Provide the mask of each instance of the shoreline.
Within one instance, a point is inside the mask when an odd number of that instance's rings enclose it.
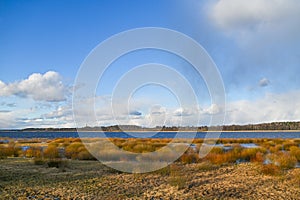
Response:
[[[40,130],[33,131],[29,131],[11,130],[0,130],[0,132],[12,132],[16,133],[29,132],[44,132],[48,133],[55,132],[82,132],[80,133],[87,132],[92,132],[115,133],[125,133],[130,132],[139,133],[159,132],[164,133],[162,132],[170,133],[174,132],[189,133],[193,132],[202,133],[218,132],[227,133],[236,133],[251,132],[255,133],[264,132],[286,132],[299,132],[300,134],[300,130],[248,130],[230,131],[215,130],[207,131],[193,131],[189,130],[185,131],[168,131],[156,130],[158,131],[152,130],[148,130],[150,131],[144,130],[139,130],[141,131],[133,130],[115,131],[87,131],[89,130],[85,131],[68,131],[64,130],[60,131],[38,131]]]

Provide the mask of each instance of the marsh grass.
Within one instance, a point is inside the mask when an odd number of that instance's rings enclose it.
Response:
[[[299,163],[300,161],[300,147],[295,146],[291,146],[293,147],[290,147],[290,151],[291,155],[295,157]]]
[[[243,149],[240,153],[240,154],[239,158],[247,162],[263,162],[264,158],[264,154],[266,153],[266,150],[262,148],[249,148],[247,149]]]
[[[219,168],[217,165],[214,165],[210,162],[204,161],[206,162],[202,162],[198,164],[198,167],[199,171],[205,171],[203,172],[208,171],[215,170]]]
[[[198,163],[200,161],[199,154],[197,153],[185,153],[180,157],[179,161],[184,164]]]
[[[250,159],[250,162],[259,163],[263,164],[262,163],[264,162],[265,158],[265,154],[261,152],[256,152],[255,156]]]
[[[178,190],[184,189],[186,187],[188,179],[183,170],[183,166],[174,164],[171,164],[170,167],[170,172],[169,179],[168,181],[171,186],[177,187]]]
[[[278,165],[272,164],[268,164],[264,165],[261,165],[261,172],[266,175],[277,176],[282,174],[282,172],[280,168],[281,167],[276,166]]]
[[[230,163],[235,163],[237,159],[241,158],[240,157],[240,153],[242,150],[241,146],[235,145],[232,150],[225,152],[224,153],[223,149],[218,148],[214,147],[210,153],[203,159],[207,161],[208,161],[213,164],[218,165],[220,165]]]
[[[296,157],[292,155],[288,152],[279,152],[272,154],[268,155],[268,158],[276,165],[280,168],[284,170],[291,169],[295,167],[297,162],[297,161]]]
[[[12,140],[7,144],[0,144],[0,158],[14,157],[23,156],[36,159],[37,164],[42,161],[37,160],[41,158],[52,160],[62,158],[60,150],[64,150],[65,157],[69,159],[80,160],[96,160],[93,155],[99,156],[102,161],[157,161],[172,160],[174,151],[177,151],[184,147],[185,148],[187,143],[192,141],[181,139],[151,139],[147,138],[141,139],[127,139],[119,138],[103,139],[87,138],[82,140],[78,138],[59,138],[52,140],[46,140],[47,143],[42,145],[36,142],[46,141],[45,140],[33,139],[32,141],[27,139],[15,144]],[[300,139],[222,139],[218,140],[212,139],[204,141],[207,143],[217,143],[222,144],[226,147],[231,147],[231,150],[225,150],[221,147],[213,147],[206,157],[200,159],[198,152],[201,145],[203,145],[203,139],[195,139],[192,144],[196,144],[196,148],[189,147],[182,156],[175,161],[180,164],[204,163],[203,168],[207,165],[209,169],[208,163],[213,166],[217,166],[239,162],[248,162],[263,163],[266,158],[270,160],[282,170],[287,170],[293,168],[296,162],[300,160],[300,146],[299,148]],[[260,148],[242,148],[239,143],[250,143],[257,144]],[[139,155],[130,154],[125,156],[118,151],[120,149],[135,153],[143,153]],[[23,145],[31,147],[25,151],[20,150]],[[113,147],[107,145],[108,140],[117,145]],[[147,152],[154,152],[160,155],[148,155]],[[91,145],[91,148],[87,149],[85,145]],[[175,145],[167,146],[172,141]],[[92,146],[95,143],[95,147]]]
[[[283,142],[282,146],[283,144],[283,149],[287,151],[289,151],[292,146],[297,146],[298,144],[293,140],[290,140]]]
[[[282,169],[290,169],[294,168],[297,162],[297,159],[292,155],[288,153],[282,152],[284,153],[280,153],[276,159],[276,163],[277,161],[279,165]]]

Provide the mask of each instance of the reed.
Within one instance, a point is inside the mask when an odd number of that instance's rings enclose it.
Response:
[[[265,165],[262,165],[261,168],[261,172],[266,175],[277,176],[277,175],[281,175],[282,173],[282,172],[279,167],[273,164],[269,164]]]
[[[294,168],[297,162],[297,159],[292,155],[288,152],[277,152],[277,153],[269,155],[268,158],[276,165],[282,169],[290,169]]]
[[[299,163],[300,161],[300,148],[295,146],[291,146],[293,147],[290,147],[290,154],[296,158]]]

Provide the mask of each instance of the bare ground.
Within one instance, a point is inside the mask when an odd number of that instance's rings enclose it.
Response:
[[[286,199],[300,199],[300,187],[299,183],[300,169],[292,169],[279,176],[271,176],[263,175],[260,171],[260,166],[252,163],[248,163],[218,167],[204,170],[199,166],[202,164],[176,165],[175,172],[171,169],[171,173],[166,172],[141,174],[134,174],[120,173],[107,167],[96,161],[69,161],[68,167],[64,168],[49,168],[44,165],[34,165],[32,160],[20,158],[9,158],[0,160],[0,199],[106,199]]]

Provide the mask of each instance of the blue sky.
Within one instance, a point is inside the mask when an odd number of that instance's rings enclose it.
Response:
[[[197,106],[202,124],[207,124],[211,116],[222,110],[226,112],[225,124],[241,124],[280,121],[296,121],[300,119],[300,77],[300,22],[300,2],[295,0],[276,1],[262,0],[247,1],[229,0],[198,1],[194,0],[182,1],[171,0],[137,1],[133,0],[115,1],[12,1],[0,0],[0,128],[49,127],[75,127],[72,111],[72,87],[81,64],[89,53],[100,43],[113,35],[133,28],[152,27],[162,27],[178,31],[189,36],[202,45],[216,64],[224,82],[227,103],[225,108],[210,104],[210,98],[204,81],[192,70],[190,65],[179,58],[166,52],[146,50],[126,55],[114,62],[103,78],[96,94],[100,103],[96,112],[99,119],[98,125],[107,125],[116,123],[110,116],[109,105],[113,88],[122,75],[135,66],[153,62],[165,64],[173,68],[189,78],[199,101],[199,105],[192,105],[188,108],[182,109],[170,91],[154,86],[144,87],[134,94],[131,107],[136,115],[123,116],[121,110],[118,123],[144,125],[164,125],[157,123],[162,121],[168,125],[177,125],[176,117],[181,113],[180,117],[185,119],[183,125],[196,125]],[[155,119],[150,116],[153,110],[163,114]],[[120,107],[128,107],[124,102]],[[148,122],[150,117],[154,123]]]

